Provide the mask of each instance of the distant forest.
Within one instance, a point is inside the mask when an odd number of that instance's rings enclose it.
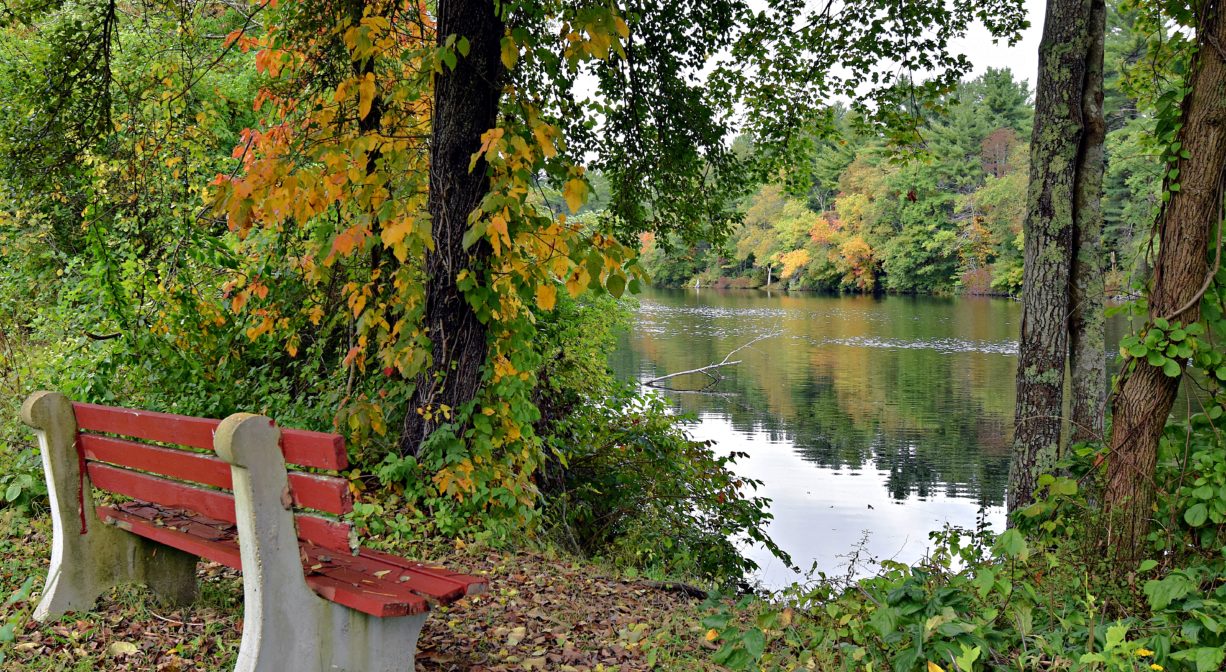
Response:
[[[902,156],[879,135],[865,133],[851,112],[835,113],[833,139],[815,140],[808,162],[755,189],[742,203],[743,220],[724,245],[684,245],[643,235],[644,264],[658,286],[692,285],[855,292],[954,293],[1016,295],[1021,290],[1029,142],[1033,113],[1030,81],[1017,79],[1011,71],[990,69],[979,78],[965,82],[938,107],[920,116],[917,144]],[[1124,74],[1146,54],[1146,36],[1135,29],[1133,17],[1116,6],[1108,8],[1105,63],[1106,171],[1104,182],[1104,265],[1109,293],[1125,293],[1133,278],[1143,277],[1138,268],[1159,201],[1163,165],[1152,133],[1153,113],[1144,102],[1154,83]],[[733,149],[743,153],[755,151],[751,143],[740,137]]]

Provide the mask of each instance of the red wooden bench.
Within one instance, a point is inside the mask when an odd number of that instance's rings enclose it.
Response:
[[[70,402],[61,393],[37,392],[25,401],[21,417],[39,436],[50,495],[54,532],[51,568],[35,617],[42,620],[70,611],[91,609],[99,594],[120,583],[143,582],[163,598],[182,603],[194,598],[197,558],[203,558],[244,571],[244,625],[237,667],[239,671],[412,670],[417,638],[432,603],[445,604],[484,590],[486,581],[358,546],[351,525],[337,518],[353,510],[348,484],[343,478],[287,469],[286,463],[327,470],[345,469],[348,461],[341,436],[276,427],[267,417],[239,413],[222,421]],[[93,489],[111,492],[126,501],[109,506],[94,506]]]

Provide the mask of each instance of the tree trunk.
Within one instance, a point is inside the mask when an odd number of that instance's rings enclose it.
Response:
[[[1071,374],[1071,442],[1102,440],[1107,389],[1104,300],[1105,287],[1101,236],[1103,223],[1102,204],[1104,161],[1103,146],[1106,130],[1103,108],[1103,71],[1105,28],[1105,0],[1091,0],[1085,84],[1082,94],[1082,111],[1084,122],[1083,148],[1076,174],[1075,223],[1069,297],[1069,367]]]
[[[1075,215],[1079,186],[1078,172],[1085,159],[1085,85],[1089,69],[1091,0],[1048,0],[1040,56],[1031,157],[1027,218],[1025,222],[1025,248],[1022,321],[1017,380],[1016,424],[1008,496],[1008,508],[1011,513],[1031,502],[1038,475],[1053,468],[1058,458],[1062,428],[1061,420],[1069,330],[1068,313],[1071,270],[1077,220]]]
[[[1226,66],[1221,49],[1226,42],[1226,21],[1216,0],[1209,1],[1203,9],[1197,60],[1191,79],[1191,92],[1184,102],[1183,127],[1178,136],[1191,158],[1179,161],[1179,187],[1159,217],[1159,248],[1149,295],[1149,322],[1162,318],[1187,325],[1200,318],[1199,294],[1209,272],[1208,247],[1214,227],[1219,226],[1223,172],[1226,161]],[[1166,376],[1161,369],[1136,360],[1134,371],[1123,380],[1112,402],[1113,422],[1104,506],[1108,521],[1105,541],[1119,560],[1127,562],[1139,558],[1150,523],[1155,493],[1154,476],[1158,443],[1177,392],[1180,378]]]
[[[435,78],[435,85],[428,208],[431,214],[434,249],[426,254],[425,326],[431,345],[431,362],[418,378],[407,411],[400,445],[402,453],[416,453],[426,437],[447,418],[439,413],[441,406],[455,409],[472,400],[480,390],[487,351],[487,331],[456,285],[457,275],[466,268],[477,272],[486,264],[492,251],[484,239],[465,251],[462,241],[469,217],[491,188],[484,159],[469,170],[470,157],[479,149],[482,134],[495,126],[505,71],[500,58],[500,42],[505,25],[492,0],[440,0],[437,12],[437,36],[441,45],[450,34],[468,38],[470,49],[468,56],[458,55],[455,69],[444,68]]]

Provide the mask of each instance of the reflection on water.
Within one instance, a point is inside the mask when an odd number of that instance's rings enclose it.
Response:
[[[712,386],[705,375],[670,379],[673,388],[705,391],[670,393],[676,407],[699,418],[691,433],[698,439],[715,441],[719,450],[749,453],[737,471],[765,482],[762,494],[773,499],[771,535],[804,570],[812,563],[829,572],[841,571],[844,556],[868,530],[868,551],[879,557],[913,561],[925,551],[928,533],[948,523],[971,527],[981,506],[992,524],[1002,526],[1014,397],[1016,339],[1020,322],[1020,304],[1005,300],[969,298],[826,296],[690,289],[652,290],[642,297],[637,322],[610,361],[623,378],[641,380],[720,362],[730,351],[763,334],[778,333],[735,354],[741,364],[720,370],[725,379]],[[762,582],[777,586],[798,577],[757,548],[749,553],[763,566]]]

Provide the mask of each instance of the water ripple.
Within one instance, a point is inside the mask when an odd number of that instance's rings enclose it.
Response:
[[[946,337],[942,338],[931,338],[919,340],[864,336],[857,337],[810,340],[811,345],[836,345],[897,350],[931,350],[948,354],[977,352],[987,354],[1016,355],[1018,350],[1017,341],[985,341]]]

